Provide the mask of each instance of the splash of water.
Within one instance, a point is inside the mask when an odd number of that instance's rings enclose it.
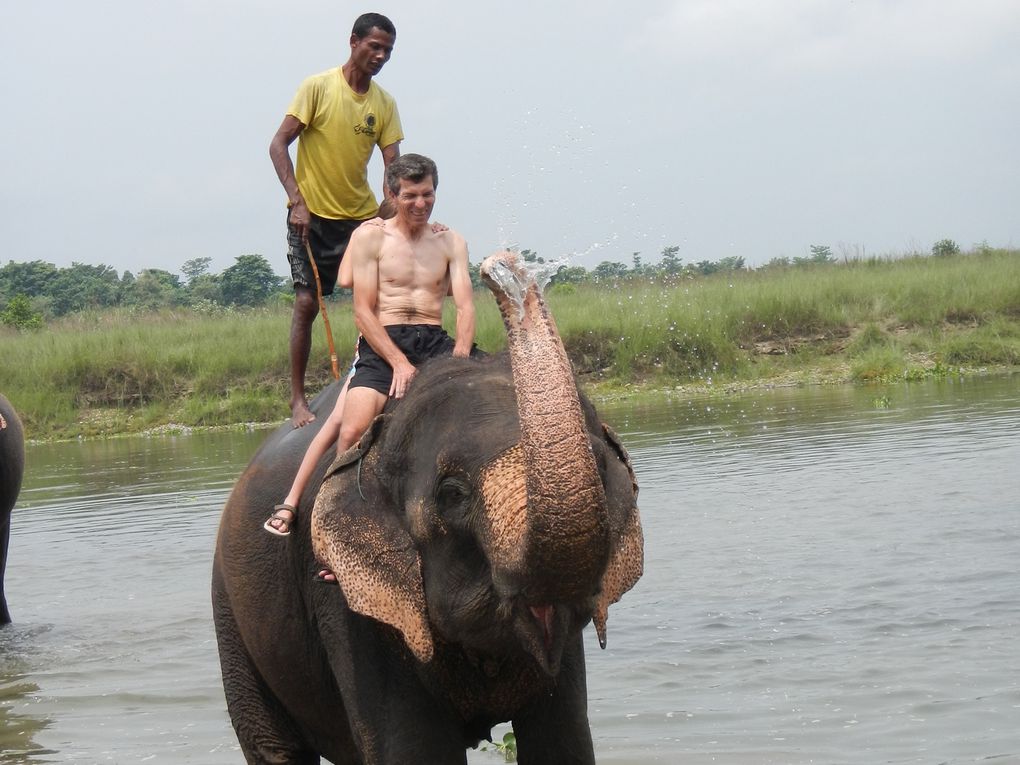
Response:
[[[531,262],[523,261],[515,253],[512,266],[501,260],[490,262],[485,266],[487,275],[508,298],[515,309],[519,320],[524,318],[524,301],[529,290],[534,288],[540,298],[554,275],[568,263],[568,258],[544,262]]]
[[[534,285],[539,295],[543,295],[553,277],[563,268],[570,266],[575,258],[583,258],[616,239],[618,235],[614,233],[606,242],[594,242],[586,249],[567,254],[555,259],[540,261],[526,261],[521,258],[516,243],[504,249],[514,253],[515,267],[511,268],[501,261],[491,264],[487,271],[496,284],[507,296],[517,310],[518,318],[522,320],[524,313],[524,300],[529,288]]]
[[[524,306],[524,299],[531,282],[527,269],[516,270],[511,267],[501,260],[487,264],[486,272],[489,277],[509,299],[516,309],[518,314],[518,319],[523,318]]]
[[[538,288],[539,292],[542,293],[552,279],[560,269],[570,265],[570,256],[564,256],[564,257],[542,263],[537,262],[525,264],[525,270],[531,277]]]

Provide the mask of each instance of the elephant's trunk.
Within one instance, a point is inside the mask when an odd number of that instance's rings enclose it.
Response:
[[[593,595],[607,563],[609,545],[606,500],[585,423],[571,367],[555,325],[534,278],[525,272],[513,253],[505,252],[488,257],[481,267],[482,278],[494,293],[504,320],[521,427],[521,450],[527,494],[521,563],[526,576],[525,597],[532,605],[576,600]]]

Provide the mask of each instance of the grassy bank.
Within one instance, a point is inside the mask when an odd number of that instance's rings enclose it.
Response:
[[[666,283],[624,282],[614,285],[558,285],[549,290],[549,303],[575,368],[589,390],[599,394],[646,388],[709,387],[716,389],[777,381],[876,381],[963,373],[986,367],[1020,367],[1020,251],[994,250],[956,256],[863,261],[837,265],[749,271]],[[31,437],[45,439],[137,432],[162,425],[209,426],[282,421],[287,415],[289,306],[210,316],[190,313],[80,315],[35,332],[0,328],[0,388],[19,408]],[[478,344],[487,351],[501,350],[506,340],[491,294],[478,295]],[[336,302],[329,309],[340,363],[348,362],[355,339],[348,303]],[[312,393],[330,381],[327,343],[317,322],[307,386]]]

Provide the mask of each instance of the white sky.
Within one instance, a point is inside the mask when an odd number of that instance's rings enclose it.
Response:
[[[775,257],[808,255],[811,244],[829,245],[835,253],[900,254],[950,237],[966,249],[983,240],[994,246],[1020,246],[1020,2],[1009,0],[555,0],[408,2],[361,6],[316,0],[43,0],[6,4],[0,18],[0,96],[4,105],[0,261],[106,264],[122,271],[154,267],[176,272],[187,259],[210,256],[214,273],[232,265],[239,254],[260,253],[285,275],[284,196],[268,157],[268,145],[301,78],[346,61],[350,28],[356,15],[369,9],[387,14],[399,30],[394,56],[376,80],[396,97],[407,137],[401,147],[436,159],[441,179],[435,217],[466,235],[474,263],[501,246],[516,245],[591,268],[604,259],[630,264],[633,251],[654,262],[665,246],[678,245],[686,263],[741,255],[753,266]],[[370,177],[379,194],[381,163],[376,158]]]

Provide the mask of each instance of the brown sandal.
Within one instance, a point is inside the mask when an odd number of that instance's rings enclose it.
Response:
[[[262,527],[269,533],[279,536],[288,536],[290,533],[290,527],[296,523],[297,517],[297,509],[290,504],[282,503],[274,506],[274,512]],[[291,513],[291,517],[289,519],[281,515],[279,511],[287,511]],[[283,530],[272,525],[273,520],[280,521]]]

